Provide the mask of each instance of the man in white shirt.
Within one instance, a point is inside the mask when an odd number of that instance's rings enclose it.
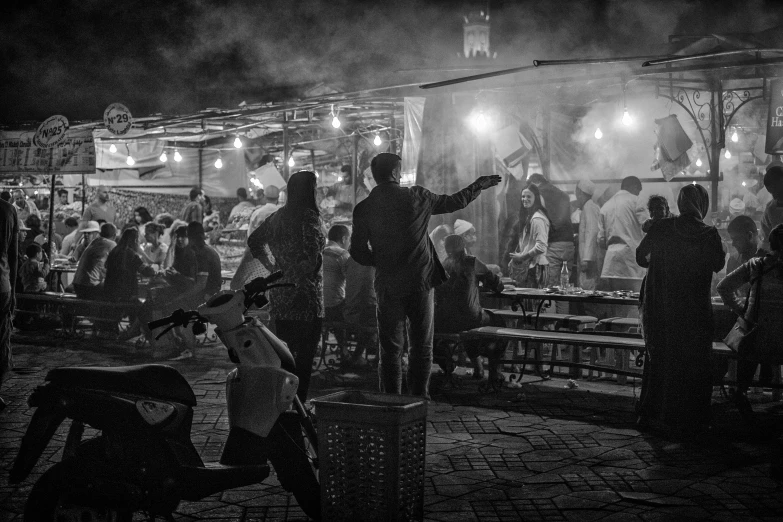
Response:
[[[13,197],[12,204],[17,213],[20,224],[25,222],[30,215],[37,215],[40,219],[41,215],[40,212],[34,202],[26,197],[25,193],[20,189],[15,189],[13,192]]]
[[[79,232],[78,229],[79,221],[73,217],[69,217],[65,219],[64,223],[66,230],[66,234],[62,242],[60,253],[62,256],[69,257],[73,251],[76,245]]]
[[[626,290],[639,291],[646,271],[636,263],[636,250],[643,237],[642,224],[650,217],[647,208],[639,202],[638,196],[642,189],[642,182],[635,176],[628,176],[621,181],[621,189],[608,201],[603,206],[600,211],[598,238],[599,247],[607,249],[601,273],[602,289],[609,291]],[[627,310],[623,311],[618,307],[615,311],[624,315]]]

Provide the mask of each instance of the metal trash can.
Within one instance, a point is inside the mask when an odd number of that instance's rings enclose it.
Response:
[[[370,520],[377,521],[423,520],[427,402],[419,397],[405,396],[350,390],[323,396],[311,401],[315,406],[319,439],[319,472],[323,520],[334,521]]]

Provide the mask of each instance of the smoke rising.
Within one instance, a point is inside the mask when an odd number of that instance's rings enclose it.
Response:
[[[101,118],[104,107],[117,100],[126,103],[136,116],[192,112],[208,107],[235,107],[240,101],[268,101],[300,96],[303,89],[323,82],[342,91],[434,79],[425,75],[396,72],[404,69],[431,68],[453,63],[462,47],[461,15],[483,8],[487,3],[411,0],[374,4],[345,0],[268,1],[174,0],[153,3],[137,0],[119,2],[51,0],[32,3],[19,1],[0,22],[0,57],[4,99],[0,111],[0,121],[40,120],[54,113],[63,113],[72,120]],[[781,13],[776,3],[759,0],[747,2],[700,2],[562,1],[490,1],[493,51],[498,51],[498,64],[529,64],[532,59],[643,54],[660,49],[670,33],[757,33],[780,23]]]

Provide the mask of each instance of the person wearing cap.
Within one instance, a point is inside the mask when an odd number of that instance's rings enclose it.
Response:
[[[729,214],[732,219],[738,216],[744,215],[745,213],[746,206],[743,200],[739,198],[734,198],[730,201],[729,208]]]
[[[15,309],[16,299],[15,291],[19,261],[18,249],[19,241],[20,222],[17,212],[11,203],[0,199],[0,386],[12,369],[11,334],[13,329],[12,318]],[[6,404],[0,396],[0,411],[5,408]]]
[[[442,263],[446,258],[447,256],[445,249],[445,238],[453,233],[452,229],[448,224],[443,224],[436,227],[429,235],[430,239],[435,247],[438,258]]]
[[[78,239],[72,250],[72,253],[70,259],[71,262],[78,262],[85,250],[98,235],[101,229],[101,224],[96,221],[89,221],[89,222],[81,224],[81,227],[77,233]]]
[[[772,230],[776,226],[783,223],[783,164],[778,163],[769,167],[764,177],[764,186],[773,198],[767,205],[764,211],[761,221],[761,229],[763,237],[763,242],[761,248],[764,252],[769,252],[770,248],[769,237]]]
[[[472,247],[477,243],[477,237],[476,230],[473,224],[465,220],[457,219],[454,224],[454,234],[461,236],[465,243],[466,250],[468,255],[472,255]]]
[[[604,253],[601,249],[598,240],[598,235],[600,224],[600,208],[592,199],[596,188],[594,183],[587,178],[579,181],[575,189],[575,193],[577,204],[581,211],[580,215],[578,239],[579,267],[579,285],[584,290],[595,290],[597,281],[600,274]]]
[[[73,287],[76,294],[79,298],[97,300],[103,298],[103,285],[106,274],[105,262],[111,250],[115,247],[116,227],[111,223],[105,223],[99,227],[96,221],[89,221],[83,230],[83,236],[89,243],[80,256],[76,272],[73,281]]]
[[[380,389],[388,393],[400,394],[402,382],[401,360],[403,349],[406,318],[410,321],[409,385],[412,395],[429,397],[429,383],[433,351],[434,315],[434,288],[449,279],[427,234],[428,223],[432,215],[450,213],[464,208],[484,190],[494,187],[501,181],[500,175],[482,176],[467,187],[452,195],[437,195],[420,186],[400,187],[401,158],[394,154],[380,153],[371,162],[372,175],[377,184],[366,199],[358,203],[353,213],[353,229],[350,251],[352,257],[361,264],[376,267],[375,287],[377,292],[379,332],[381,350]]]
[[[445,240],[445,248],[448,256],[442,265],[448,275],[448,280],[435,288],[435,331],[441,333],[456,333],[484,326],[505,326],[504,320],[481,307],[479,296],[479,282],[485,291],[501,292],[504,286],[499,277],[477,258],[466,253],[467,244],[461,235],[450,235]],[[483,368],[481,357],[490,355],[488,346],[482,346],[486,343],[465,343],[466,352],[474,364],[474,378],[483,378]],[[506,343],[494,343],[491,349],[492,355],[499,355],[505,351]],[[490,379],[496,378],[496,369],[493,365],[490,369]]]

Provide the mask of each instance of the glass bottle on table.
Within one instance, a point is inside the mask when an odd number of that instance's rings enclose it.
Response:
[[[570,276],[567,264],[566,262],[563,262],[560,275],[560,288],[564,293],[568,293],[570,289]]]

